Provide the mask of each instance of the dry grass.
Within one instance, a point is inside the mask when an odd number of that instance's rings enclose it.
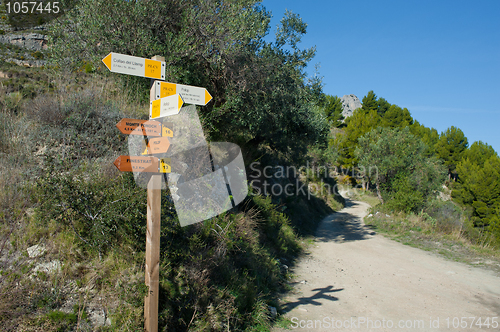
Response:
[[[381,232],[387,236],[402,243],[440,254],[445,257],[456,261],[460,261],[475,265],[481,265],[500,272],[500,252],[488,244],[487,237],[479,241],[473,241],[468,233],[472,231],[467,223],[466,215],[460,214],[452,214],[447,206],[450,202],[435,211],[432,216],[425,212],[418,214],[397,213],[384,211],[381,206],[372,209],[372,215],[364,218],[364,222],[375,227],[377,231]]]

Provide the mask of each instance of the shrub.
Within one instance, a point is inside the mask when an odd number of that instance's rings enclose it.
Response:
[[[112,178],[91,169],[86,170],[86,174],[63,174],[56,172],[54,168],[49,168],[44,175],[38,180],[33,194],[33,198],[37,205],[36,214],[38,222],[42,226],[53,220],[60,225],[67,231],[74,232],[80,241],[80,246],[92,252],[98,253],[100,257],[111,248],[115,247],[118,243],[123,244],[128,243],[133,246],[142,246],[145,236],[145,225],[146,203],[145,190],[137,187],[133,178],[132,174],[121,174]]]
[[[465,216],[461,209],[457,205],[451,201],[447,201],[433,200],[426,206],[425,210],[428,215],[435,220],[438,230],[447,233],[451,233],[458,230],[459,231],[463,228]]]

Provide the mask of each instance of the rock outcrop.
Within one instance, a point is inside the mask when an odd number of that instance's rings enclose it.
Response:
[[[355,109],[363,107],[359,99],[356,95],[352,94],[349,95],[345,95],[341,98],[342,102],[342,109],[343,107],[342,115],[346,118],[352,115]]]
[[[41,34],[35,33],[27,33],[29,34],[7,35],[0,35],[0,43],[6,43],[15,45],[29,50],[36,51],[45,50],[47,47],[47,36]]]

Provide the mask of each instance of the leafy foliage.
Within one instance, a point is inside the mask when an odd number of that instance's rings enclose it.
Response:
[[[426,146],[411,134],[407,126],[404,130],[385,128],[378,128],[371,131],[359,139],[359,146],[355,152],[360,164],[367,170],[376,165],[377,172],[367,172],[367,178],[376,184],[378,196],[389,203],[394,209],[402,211],[417,211],[422,208],[427,199],[431,198],[442,183],[443,177],[442,169],[437,159],[426,159],[424,153]]]
[[[404,109],[396,105],[391,105],[383,114],[383,118],[386,126],[393,128],[399,128],[401,129],[411,125],[413,122],[413,120],[408,109],[404,108]]]
[[[410,130],[413,135],[420,138],[424,143],[427,147],[425,154],[428,156],[434,156],[436,153],[435,147],[439,139],[439,134],[436,129],[426,127],[415,120],[411,126],[410,125]]]
[[[325,118],[315,106],[319,100],[320,82],[313,80],[307,83],[304,69],[315,53],[315,48],[300,50],[298,44],[307,27],[297,14],[287,12],[282,20],[274,44],[263,40],[269,29],[270,14],[254,0],[236,1],[191,1],[171,0],[158,3],[154,1],[82,0],[70,14],[53,27],[53,61],[60,66],[67,65],[78,68],[84,63],[92,63],[96,68],[101,66],[101,59],[111,51],[148,58],[154,55],[165,56],[167,80],[179,83],[207,87],[215,101],[199,111],[205,126],[214,140],[239,141],[269,144],[273,148],[286,154],[303,155],[307,145],[326,140],[328,128]],[[122,75],[132,95],[142,90],[142,101],[147,99],[147,80]]]

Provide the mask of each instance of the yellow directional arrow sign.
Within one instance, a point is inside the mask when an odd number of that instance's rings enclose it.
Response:
[[[111,52],[107,56],[101,60],[111,72],[119,73],[156,79],[165,79],[165,62],[126,55]]]
[[[180,94],[186,104],[202,105],[203,106],[207,104],[212,98],[210,94],[205,88],[186,85],[172,83],[166,82],[156,81],[156,99],[161,98],[169,96],[176,94]]]
[[[179,94],[175,94],[170,96],[152,101],[150,105],[150,119],[154,119],[168,116],[178,114],[183,104],[183,99]]]

